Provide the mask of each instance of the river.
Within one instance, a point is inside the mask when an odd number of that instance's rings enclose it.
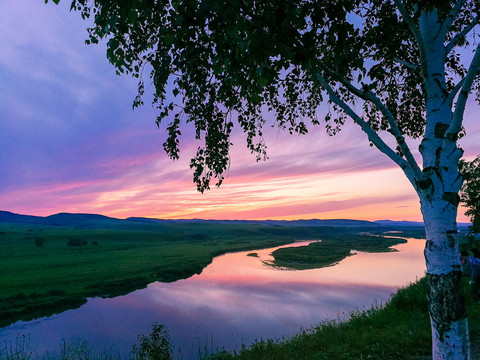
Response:
[[[250,345],[254,340],[287,337],[316,325],[327,319],[345,318],[352,310],[370,308],[373,304],[385,302],[396,289],[423,276],[425,269],[423,254],[424,240],[409,239],[407,243],[394,246],[397,251],[386,253],[369,253],[359,252],[330,267],[298,271],[278,269],[265,265],[265,261],[271,260],[271,252],[279,248],[225,254],[218,257],[198,275],[171,283],[152,283],[147,288],[111,299],[92,298],[79,309],[66,311],[60,314],[27,322],[21,321],[0,330],[0,345],[14,343],[17,337],[24,337],[30,346],[40,356],[46,353],[51,355],[58,354],[63,339],[72,344],[79,344],[86,341],[94,354],[103,350],[112,354],[120,354],[126,358],[138,335],[150,333],[152,321],[167,326],[174,348],[174,358],[189,359],[198,357],[198,353],[223,348],[231,351],[240,349],[242,344]],[[303,246],[304,242],[285,246]],[[258,256],[247,256],[254,251]]]

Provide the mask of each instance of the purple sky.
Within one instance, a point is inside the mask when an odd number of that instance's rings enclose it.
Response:
[[[290,219],[309,218],[329,218],[421,220],[418,201],[413,189],[396,166],[374,148],[370,148],[364,134],[358,128],[347,125],[339,135],[330,139],[319,126],[306,136],[291,136],[274,129],[266,131],[269,161],[257,163],[245,146],[245,140],[239,132],[235,133],[230,172],[223,186],[202,194],[196,192],[189,166],[190,159],[199,145],[189,135],[182,139],[181,160],[172,163],[163,152],[162,146],[165,136],[155,125],[155,111],[149,104],[132,112],[132,101],[136,93],[136,81],[126,76],[118,77],[105,57],[105,45],[89,46],[84,44],[87,23],[81,20],[79,13],[69,13],[70,0],[62,0],[59,6],[39,0],[1,0],[0,5],[0,209],[26,214],[47,215],[62,211],[97,213],[118,217],[141,216],[168,218]],[[468,160],[480,153],[478,106],[472,103],[468,109],[465,124],[468,136],[461,143]],[[461,208],[458,221],[466,221]]]

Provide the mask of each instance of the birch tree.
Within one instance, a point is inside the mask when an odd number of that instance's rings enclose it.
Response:
[[[209,189],[212,183],[221,184],[229,164],[232,128],[239,125],[246,135],[246,145],[259,160],[265,157],[266,149],[261,130],[272,115],[278,127],[292,133],[305,134],[311,126],[324,123],[328,134],[333,135],[346,126],[359,126],[372,146],[400,167],[419,197],[426,230],[425,256],[429,289],[428,293],[432,332],[433,359],[470,359],[467,315],[460,287],[461,267],[456,237],[456,218],[462,179],[457,169],[463,152],[456,143],[463,134],[462,123],[469,95],[477,92],[480,55],[478,43],[479,5],[477,0],[187,0],[73,0],[71,8],[94,23],[88,30],[88,43],[107,42],[107,58],[120,73],[130,74],[138,79],[138,93],[132,106],[141,106],[146,89],[153,89],[153,105],[158,108],[157,124],[165,127],[168,137],[163,146],[172,159],[179,158],[179,142],[184,126],[193,126],[200,145],[191,163],[194,181],[199,191]],[[408,146],[407,138],[420,139],[419,156]],[[329,108],[325,116],[318,116],[321,104]]]

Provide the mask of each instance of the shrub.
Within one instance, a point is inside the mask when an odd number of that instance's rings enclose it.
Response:
[[[152,323],[152,331],[149,336],[139,335],[137,344],[132,347],[133,360],[172,360],[170,339],[166,328],[163,324]]]
[[[42,247],[45,243],[45,239],[42,237],[35,237],[34,242],[34,244],[38,247]]]
[[[88,244],[88,242],[79,238],[70,238],[68,241],[68,245],[71,246],[84,246]]]

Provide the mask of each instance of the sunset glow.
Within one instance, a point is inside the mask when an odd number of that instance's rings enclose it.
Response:
[[[132,111],[132,101],[136,93],[136,82],[126,76],[118,77],[105,56],[105,44],[94,46],[84,45],[87,25],[77,13],[69,13],[69,1],[61,1],[59,6],[36,0],[3,0],[0,5],[0,154],[0,209],[25,214],[45,216],[60,212],[96,213],[121,218],[136,216],[163,218],[246,219],[339,219],[378,220],[382,219],[422,221],[418,198],[399,168],[376,149],[370,147],[364,133],[348,124],[340,134],[332,138],[327,136],[321,127],[313,128],[306,137],[281,133],[275,128],[266,128],[265,135],[269,158],[267,162],[255,163],[255,157],[247,151],[244,138],[240,132],[234,133],[230,172],[223,185],[201,194],[196,191],[189,166],[190,158],[201,144],[194,141],[190,128],[182,129],[184,137],[181,141],[181,160],[173,162],[164,154],[162,146],[165,136],[155,125],[156,111],[148,103],[141,109]],[[472,103],[467,113],[465,125],[467,136],[461,143],[468,160],[480,153],[478,106]],[[458,221],[468,221],[460,208]]]

